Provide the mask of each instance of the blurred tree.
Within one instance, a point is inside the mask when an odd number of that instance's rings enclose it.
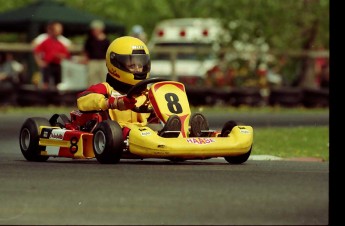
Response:
[[[128,32],[131,27],[136,24],[140,24],[146,29],[148,34],[151,34],[155,24],[162,19],[186,17],[215,17],[221,19],[228,30],[236,29],[237,34],[233,34],[232,40],[245,39],[249,37],[255,38],[260,37],[264,38],[272,49],[288,50],[290,49],[299,50],[304,48],[305,39],[309,36],[305,33],[316,32],[313,42],[314,45],[323,45],[327,50],[329,46],[329,0],[158,0],[129,0],[125,1],[121,0],[102,0],[98,1],[90,0],[55,0],[104,17],[111,20],[123,22],[127,26]],[[0,12],[28,4],[36,0],[0,0]],[[311,26],[316,26],[316,31],[312,31]],[[313,23],[318,20],[317,24]]]
[[[158,0],[101,0],[97,1],[91,0],[56,0],[66,4],[92,13],[114,21],[118,21],[124,23],[127,29],[127,34],[132,26],[136,24],[140,24],[144,27],[149,39],[156,23],[163,19],[187,17],[213,17],[221,19],[225,28],[229,31],[231,39],[227,40],[223,45],[233,48],[243,43],[258,49],[267,51],[268,48],[283,53],[294,51],[306,51],[316,49],[322,47],[329,50],[329,0]],[[296,85],[300,86],[304,86],[306,81],[309,81],[311,76],[310,70],[312,61],[310,57],[305,56],[301,62]],[[26,4],[36,0],[0,0],[0,12]]]

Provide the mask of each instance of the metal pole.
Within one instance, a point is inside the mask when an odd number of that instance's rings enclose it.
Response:
[[[177,81],[178,80],[176,72],[176,65],[177,55],[177,51],[175,50],[170,53],[171,67],[171,78],[173,81]]]

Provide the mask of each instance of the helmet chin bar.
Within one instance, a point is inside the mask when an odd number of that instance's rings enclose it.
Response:
[[[147,73],[133,73],[135,81],[136,80],[142,80],[146,79],[147,75]]]

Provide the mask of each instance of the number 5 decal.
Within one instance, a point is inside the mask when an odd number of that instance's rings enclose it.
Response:
[[[166,93],[165,96],[165,98],[167,102],[167,106],[170,112],[177,114],[182,113],[183,111],[182,106],[180,105],[178,96],[174,93]]]

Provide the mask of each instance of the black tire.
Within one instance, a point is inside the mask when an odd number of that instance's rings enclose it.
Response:
[[[99,123],[95,129],[93,133],[93,143],[94,153],[96,158],[100,163],[105,164],[119,163],[123,151],[124,145],[122,134],[122,129],[118,123],[110,120],[106,120]]]
[[[169,158],[170,161],[174,163],[185,162],[186,160],[187,159],[179,158]]]
[[[241,164],[247,161],[251,153],[252,147],[252,145],[250,149],[247,153],[237,156],[228,156],[223,158],[229,163],[232,164]]]
[[[229,163],[232,164],[241,164],[247,161],[251,153],[252,147],[251,147],[249,151],[246,153],[241,155],[235,156],[227,156],[223,158]],[[226,122],[222,129],[220,136],[221,137],[227,137],[235,126],[237,126],[237,123],[234,121],[230,121]]]
[[[19,142],[21,151],[26,160],[31,161],[42,162],[46,161],[50,157],[48,156],[44,156],[40,155],[40,151],[45,150],[45,147],[39,145],[39,127],[42,126],[50,126],[50,124],[48,120],[44,118],[38,117],[34,117],[32,118],[28,118],[24,123],[21,128],[19,138]]]

